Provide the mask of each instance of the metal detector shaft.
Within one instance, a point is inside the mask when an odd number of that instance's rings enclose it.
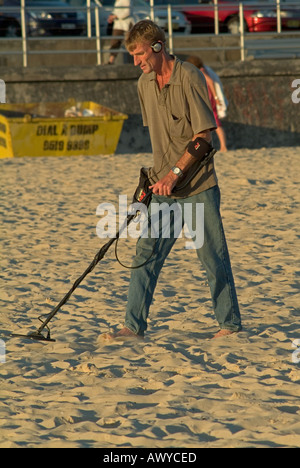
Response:
[[[134,219],[136,215],[132,214],[127,217],[123,226],[118,232],[114,238],[113,238],[103,246],[101,248],[95,256],[92,262],[84,272],[74,283],[72,287],[59,303],[53,310],[46,318],[41,325],[36,331],[32,332],[27,335],[17,334],[12,334],[12,336],[17,336],[22,337],[29,338],[42,341],[56,341],[50,338],[50,331],[47,326],[50,321],[56,314],[59,310],[68,300],[74,291],[80,284],[83,280],[95,267],[98,263],[104,256],[110,247],[119,237],[124,228]],[[42,331],[46,326],[48,328],[48,332],[47,336],[42,335]],[[150,192],[147,196],[150,196]]]
[[[59,310],[68,300],[77,287],[78,287],[83,280],[95,267],[98,263],[104,256],[109,249],[112,244],[118,239],[123,229],[131,222],[135,215],[129,215],[126,220],[125,225],[119,231],[114,238],[110,239],[110,241],[105,244],[98,252],[91,263],[81,276],[75,281],[72,287],[59,303],[47,317],[42,324],[38,329],[36,333],[40,334],[50,321],[56,314]]]
[[[56,314],[59,310],[68,300],[74,291],[80,284],[83,280],[95,267],[98,263],[104,256],[109,249],[112,244],[118,239],[123,231],[130,223],[136,216],[136,214],[131,214],[127,216],[127,217],[123,225],[119,230],[115,237],[111,239],[104,245],[101,248],[95,256],[91,263],[84,272],[74,283],[72,287],[59,303],[53,310],[46,318],[41,325],[36,331],[32,332],[27,335],[17,334],[11,334],[14,336],[21,336],[38,340],[45,341],[56,341],[51,339],[50,335],[50,331],[47,325]],[[150,191],[144,196],[143,203],[149,198],[152,192]],[[46,326],[48,329],[48,333],[46,337],[41,333]]]

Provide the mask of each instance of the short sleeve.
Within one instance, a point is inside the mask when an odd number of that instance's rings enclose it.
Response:
[[[213,130],[217,127],[212,108],[209,97],[206,81],[204,76],[201,71],[195,68],[188,67],[186,70],[187,72],[187,79],[185,84],[187,97],[189,102],[190,118],[191,124],[194,134],[200,133],[205,130]]]

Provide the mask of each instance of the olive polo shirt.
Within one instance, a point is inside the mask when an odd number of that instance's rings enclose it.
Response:
[[[212,130],[216,128],[216,124],[209,99],[206,82],[203,74],[191,63],[181,61],[175,57],[175,62],[170,80],[161,91],[156,81],[156,73],[142,74],[138,82],[138,92],[144,126],[148,126],[151,140],[153,155],[153,166],[149,171],[151,182],[155,183],[167,174],[178,161],[184,153],[188,144],[196,134],[209,129]],[[176,187],[178,190],[173,198],[182,198],[194,195],[210,188],[217,184],[213,159],[201,169],[187,186],[183,187],[186,181],[196,171],[197,161],[178,182]]]

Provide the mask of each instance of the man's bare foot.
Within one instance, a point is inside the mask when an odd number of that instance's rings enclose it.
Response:
[[[218,330],[220,331],[216,333],[213,337],[213,339],[216,338],[227,336],[232,334],[236,332],[226,329],[220,329],[222,330]]]
[[[109,340],[120,339],[118,340],[135,339],[143,339],[143,336],[138,335],[133,332],[128,328],[127,327],[123,327],[121,330],[115,333],[111,333],[105,334],[105,336],[104,337]]]

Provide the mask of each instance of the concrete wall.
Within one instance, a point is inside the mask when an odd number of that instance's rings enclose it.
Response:
[[[82,67],[97,65],[97,46],[95,38],[82,37],[71,38],[67,37],[58,39],[54,37],[34,38],[28,38],[26,43],[27,47],[27,61],[29,67],[74,67],[74,65]],[[181,35],[174,35],[173,42],[174,53],[177,54],[183,53],[190,54],[195,50],[200,51],[204,61],[211,61],[212,59],[216,62],[236,61],[240,60],[241,53],[239,49],[240,41],[238,36],[228,35],[211,36],[194,34],[189,36]],[[0,67],[15,68],[23,66],[22,49],[22,43],[20,39],[5,38],[1,38],[0,45]],[[101,48],[103,52],[101,55],[102,63],[107,62],[109,57],[109,50],[111,43],[111,39],[105,39],[101,38]],[[123,45],[124,52],[117,55],[117,64],[129,63],[131,60]],[[274,36],[268,36],[270,39]]]
[[[226,131],[229,148],[256,148],[270,146],[285,146],[300,145],[300,104],[292,102],[292,93],[298,90],[292,88],[293,81],[300,78],[300,59],[288,60],[231,62],[221,66],[217,63],[209,63],[220,76],[229,102],[228,114],[223,124]],[[110,66],[60,67],[12,68],[0,67],[0,78],[6,81],[7,103],[65,101],[71,98],[79,100],[91,100],[125,113],[129,115],[129,119],[125,122],[117,151],[118,153],[151,151],[148,131],[142,127],[137,91],[137,80],[141,72],[130,64]]]

